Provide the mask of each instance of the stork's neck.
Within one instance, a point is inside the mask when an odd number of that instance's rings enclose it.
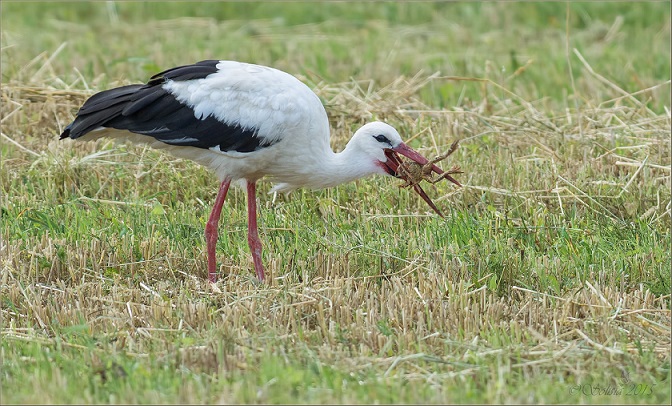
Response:
[[[320,145],[313,144],[312,148],[300,149],[295,150],[293,154],[289,152],[284,154],[286,158],[276,161],[272,170],[268,173],[273,179],[276,184],[272,190],[284,192],[303,187],[311,189],[319,189],[332,187],[378,173],[385,174],[386,172],[375,158],[363,151],[353,136],[343,151],[336,153],[329,146],[328,141]]]
[[[376,160],[354,145],[351,139],[343,151],[336,153],[330,150],[323,155],[321,160],[310,175],[310,183],[315,185],[319,188],[324,188],[331,187],[346,183],[377,173],[383,173],[382,169],[377,164]]]
[[[327,143],[311,151],[302,151],[293,159],[283,159],[275,164],[272,176],[276,184],[272,191],[288,191],[301,187],[316,189],[329,188],[377,173],[385,173],[376,162],[353,144],[351,140],[343,151],[338,153],[333,152]]]

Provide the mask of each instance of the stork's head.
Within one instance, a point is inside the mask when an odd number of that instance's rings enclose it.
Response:
[[[425,165],[429,163],[427,159],[404,143],[399,134],[392,126],[382,122],[372,122],[363,126],[354,134],[353,139],[359,149],[376,160],[376,165],[380,169],[380,173],[401,178],[413,185],[415,191],[441,216],[440,212],[419,185],[406,177],[404,173],[398,170],[402,162],[399,155],[402,155],[421,165]],[[430,164],[432,171],[439,175],[443,175],[444,171],[434,164]],[[451,177],[446,175],[446,178],[459,186],[460,184]]]

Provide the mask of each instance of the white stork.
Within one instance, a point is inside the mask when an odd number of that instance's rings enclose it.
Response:
[[[89,98],[79,110],[74,121],[65,128],[59,138],[90,139],[108,136],[144,143],[167,150],[178,157],[191,159],[213,170],[222,182],[204,231],[207,244],[209,281],[216,282],[216,246],[221,209],[231,182],[236,181],[246,184],[248,208],[248,241],[258,279],[265,280],[261,254],[262,246],[258,233],[256,209],[256,182],[265,175],[277,184],[270,191],[288,192],[301,186],[316,189],[334,186],[374,174],[385,174],[399,177],[400,154],[422,165],[428,164],[428,160],[406,145],[393,127],[381,122],[368,123],[357,131],[341,153],[332,152],[329,144],[330,130],[326,111],[315,93],[292,75],[269,67],[232,61],[205,60],[192,65],[176,67],[152,76],[147,83],[124,86],[100,92]],[[413,187],[434,210],[439,211],[416,182]],[[459,186],[459,183],[432,163],[431,169]]]

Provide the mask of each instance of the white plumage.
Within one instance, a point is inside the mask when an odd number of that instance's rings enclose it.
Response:
[[[261,250],[256,221],[256,182],[265,176],[275,183],[272,191],[286,192],[299,187],[318,188],[330,187],[373,174],[400,175],[397,171],[401,161],[397,154],[401,154],[420,164],[427,164],[427,160],[404,144],[394,128],[382,122],[368,123],[358,130],[342,152],[334,154],[329,145],[329,125],[326,111],[315,93],[292,75],[269,67],[231,61],[203,61],[198,63],[174,68],[155,75],[145,85],[130,85],[101,92],[88,99],[78,113],[76,119],[62,132],[61,137],[89,139],[108,136],[144,143],[167,150],[176,156],[194,160],[215,171],[222,183],[206,228],[209,279],[214,282],[216,278],[215,248],[217,237],[217,226],[222,206],[231,181],[246,181],[248,196],[248,240],[259,279],[264,280]],[[414,185],[415,190],[436,210],[434,206],[419,186]],[[444,174],[439,168],[432,164],[433,172]],[[451,176],[443,176],[459,185]]]

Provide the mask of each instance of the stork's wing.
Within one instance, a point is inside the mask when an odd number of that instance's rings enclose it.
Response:
[[[305,115],[305,103],[319,103],[317,96],[293,76],[274,69],[234,62],[208,60],[170,69],[153,76],[147,84],[125,86],[101,92],[88,99],[79,111],[76,118],[61,134],[61,138],[78,138],[98,128],[112,128],[149,136],[167,144],[213,149],[223,151],[250,152],[273,144],[279,140],[273,137],[278,126],[289,127],[297,126]]]

